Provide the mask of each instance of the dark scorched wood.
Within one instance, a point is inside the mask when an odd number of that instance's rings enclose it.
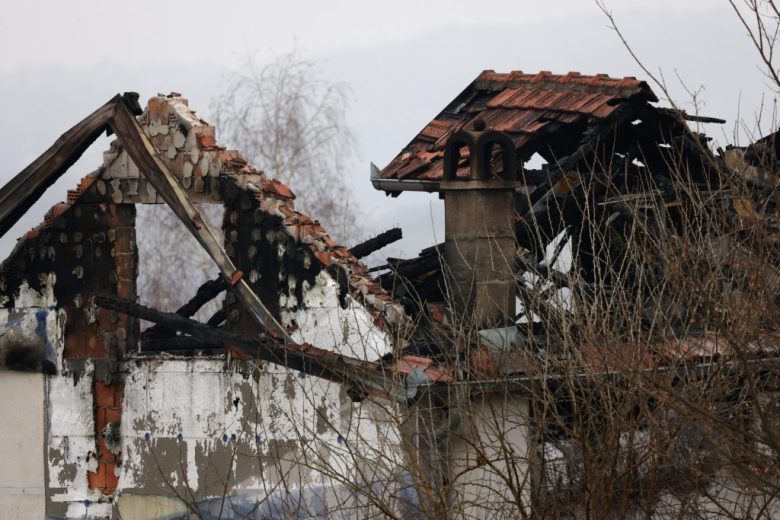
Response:
[[[228,288],[228,283],[221,277],[216,279],[207,281],[197,289],[195,296],[176,311],[177,314],[183,317],[191,317],[204,305],[213,299]],[[159,325],[156,325],[146,330],[144,337],[144,347],[147,347],[149,340],[173,336],[176,331],[167,329]]]
[[[345,356],[306,344],[289,343],[285,344],[279,342],[267,335],[254,338],[208,326],[194,320],[171,313],[167,313],[109,295],[98,295],[94,302],[100,307],[129,315],[144,320],[156,323],[164,327],[191,335],[199,342],[214,347],[233,348],[249,356],[341,384],[346,384],[353,388],[353,395],[366,395],[371,393],[404,402],[408,399],[405,388],[393,379],[391,373],[385,372],[382,365]]]
[[[107,129],[110,121],[122,96],[118,94],[105,104],[66,132],[47,150],[0,189],[0,236],[4,235],[56,180],[62,176],[81,156],[86,149]],[[136,115],[141,113],[137,100],[137,94],[126,93],[130,112]]]
[[[366,257],[372,253],[381,249],[390,244],[402,239],[403,237],[401,228],[393,228],[361,243],[356,245],[349,249],[350,253],[358,259]]]

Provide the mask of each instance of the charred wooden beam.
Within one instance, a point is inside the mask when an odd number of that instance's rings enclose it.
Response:
[[[705,123],[725,124],[726,120],[719,118],[707,116],[703,116],[696,114],[690,114],[683,110],[671,108],[656,108],[656,110],[670,114],[680,118],[686,121]]]
[[[185,317],[190,317],[196,313],[201,307],[213,299],[228,288],[228,283],[221,277],[216,279],[207,281],[197,289],[196,295],[189,301],[177,310],[175,313]]]
[[[356,245],[349,249],[350,253],[357,258],[362,258],[367,256],[374,252],[379,250],[390,244],[399,240],[403,237],[401,228],[393,228],[361,243]]]
[[[96,305],[141,319],[159,324],[167,328],[185,333],[213,347],[233,348],[247,355],[337,383],[349,385],[355,394],[364,396],[371,393],[405,402],[412,396],[404,385],[393,380],[392,374],[385,372],[382,365],[345,356],[309,345],[290,342],[285,344],[278,342],[267,334],[254,338],[208,326],[194,320],[171,313],[167,313],[109,295],[98,295],[95,300]]]
[[[635,103],[623,103],[608,119],[600,123],[589,126],[577,147],[572,153],[557,160],[554,164],[550,165],[546,180],[537,186],[528,196],[529,206],[533,206],[554,190],[555,185],[565,177],[567,173],[574,171],[581,162],[592,156],[597,147],[620,126],[630,121],[643,106]]]
[[[144,133],[127,104],[121,100],[110,123],[112,128],[139,169],[218,266],[223,277],[230,282],[231,289],[255,321],[264,329],[288,342],[292,341],[288,333],[268,310],[242,277],[243,273],[236,268],[232,261],[213,234],[199,212],[167,166],[159,157],[156,150]]]
[[[215,327],[219,326],[226,321],[227,316],[224,309],[220,309],[213,314],[206,323],[209,326]]]
[[[207,281],[197,289],[195,296],[176,311],[176,314],[185,317],[191,317],[204,305],[213,299],[228,288],[228,283],[221,277],[216,279]],[[146,330],[144,335],[146,339],[155,336],[171,336],[175,334],[174,330],[164,328],[158,325],[156,325]]]
[[[4,235],[15,223],[40,197],[43,193],[75,163],[89,146],[107,129],[122,96],[118,94],[105,104],[66,132],[47,150],[0,189],[0,236]],[[127,92],[124,97],[127,98],[126,106],[129,114],[141,114],[137,101],[137,94]]]

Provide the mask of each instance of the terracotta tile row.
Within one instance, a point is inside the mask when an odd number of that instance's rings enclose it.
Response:
[[[534,139],[556,125],[570,125],[584,120],[590,122],[610,117],[621,102],[632,99],[658,101],[646,82],[631,77],[613,78],[605,74],[586,76],[574,71],[564,75],[555,75],[548,71],[531,74],[515,71],[507,73],[483,71],[472,84],[423,129],[379,174],[386,179],[438,181],[443,177],[443,151],[449,137],[456,132],[468,128],[478,118],[485,121],[487,128],[509,133],[514,140],[518,156],[527,159],[543,144],[543,139]],[[464,154],[458,172],[459,176],[468,173],[468,156]]]

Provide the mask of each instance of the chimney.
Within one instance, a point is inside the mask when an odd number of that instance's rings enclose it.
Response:
[[[479,119],[474,122],[472,131],[461,131],[453,135],[446,145],[444,157],[444,178],[439,187],[445,201],[445,261],[453,309],[467,319],[473,319],[476,326],[481,329],[502,327],[512,325],[515,319],[515,255],[516,251],[514,190],[517,184],[517,163],[514,143],[507,134],[486,129],[484,121]],[[467,149],[470,168],[468,177],[456,175],[463,148]],[[500,177],[491,172],[492,152],[498,146],[503,170]]]

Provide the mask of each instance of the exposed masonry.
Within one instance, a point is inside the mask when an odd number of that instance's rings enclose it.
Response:
[[[193,202],[222,202],[226,204],[225,221],[226,251],[243,269],[245,263],[255,266],[265,260],[262,242],[275,244],[279,260],[294,260],[302,269],[318,271],[322,266],[345,269],[349,285],[345,290],[371,310],[377,325],[396,327],[407,326],[405,313],[369,275],[366,267],[351,255],[347,249],[333,242],[318,221],[295,209],[293,201],[295,197],[289,187],[253,168],[238,151],[224,149],[216,144],[215,129],[196,117],[182,97],[161,97],[151,98],[148,107],[139,119],[145,131],[172,171],[176,174]],[[104,156],[104,162],[92,191],[101,199],[107,196],[116,203],[163,203],[154,189],[143,179],[126,154],[115,144]],[[245,275],[259,280],[260,272],[247,269]],[[237,251],[235,244],[250,244],[244,251]]]
[[[0,326],[19,319],[25,325],[13,340],[35,345],[40,355],[25,361],[33,369],[46,362],[54,374],[47,378],[47,515],[54,517],[107,517],[122,494],[160,494],[162,490],[192,490],[200,500],[221,493],[233,448],[240,450],[231,474],[236,488],[263,497],[284,474],[294,471],[298,485],[327,484],[315,469],[298,468],[292,461],[306,450],[314,451],[323,463],[353,471],[356,461],[348,460],[342,444],[359,430],[367,443],[396,435],[375,420],[382,414],[369,402],[354,405],[340,386],[286,369],[228,357],[196,358],[138,354],[140,331],[135,319],[96,307],[93,298],[101,293],[136,300],[137,257],[134,204],[164,202],[116,141],[104,155],[104,163],[46,215],[45,223],[27,233],[1,267],[0,288],[4,308]],[[296,341],[372,361],[393,350],[393,338],[408,327],[409,318],[371,278],[364,265],[332,241],[318,222],[295,209],[290,188],[252,168],[239,153],[216,145],[214,128],[197,118],[179,95],[153,97],[139,121],[148,137],[194,203],[224,203],[225,250],[266,305],[289,330]],[[258,331],[228,292],[224,305],[228,329],[248,333]],[[0,354],[8,351],[0,335]]]

